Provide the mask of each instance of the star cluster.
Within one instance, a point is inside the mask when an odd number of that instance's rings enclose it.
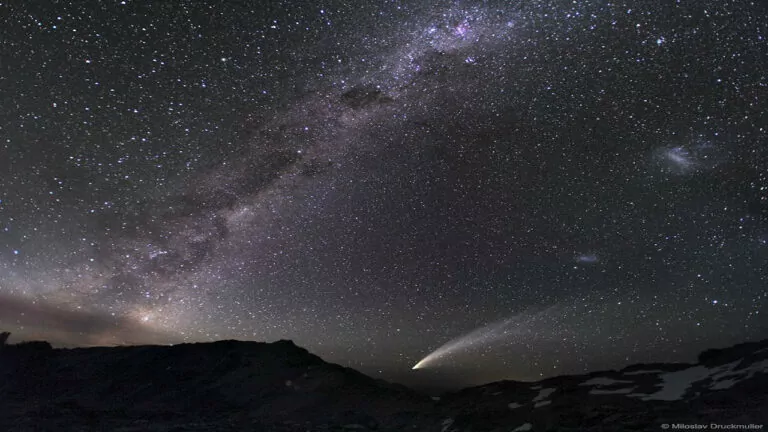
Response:
[[[768,326],[762,310],[768,300],[768,75],[768,7],[760,2],[683,1],[663,3],[586,1],[326,2],[141,2],[125,0],[86,5],[75,2],[0,4],[1,46],[0,175],[0,324],[21,338],[44,338],[63,345],[166,343],[232,338],[261,340],[290,339],[327,359],[408,384],[447,374],[452,382],[471,383],[501,379],[530,379],[639,362],[688,360],[701,349],[762,337]],[[441,357],[433,370],[412,371],[413,364],[448,342],[484,328],[495,329],[479,343],[458,343],[469,350]]]

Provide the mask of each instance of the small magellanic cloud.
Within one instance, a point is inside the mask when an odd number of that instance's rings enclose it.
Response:
[[[600,262],[600,261],[599,257],[595,254],[590,254],[580,254],[576,256],[575,261],[582,264],[595,264]]]

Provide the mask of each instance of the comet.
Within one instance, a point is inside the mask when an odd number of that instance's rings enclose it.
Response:
[[[516,337],[533,334],[533,324],[537,322],[556,307],[553,306],[542,311],[533,313],[529,312],[524,312],[509,318],[491,323],[451,340],[441,346],[423,358],[413,366],[411,370],[419,370],[433,365],[440,360],[460,352],[464,352],[479,347],[500,342],[508,342]]]

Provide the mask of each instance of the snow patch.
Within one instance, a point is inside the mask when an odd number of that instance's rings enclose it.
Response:
[[[639,397],[643,400],[664,400],[669,401],[681,399],[687,390],[693,383],[711,376],[711,370],[702,366],[691,367],[680,371],[667,373],[660,375],[662,382],[662,388],[658,392],[651,394],[628,394],[632,397]]]
[[[587,386],[591,385],[600,386],[610,386],[616,384],[633,383],[632,381],[622,380],[617,380],[604,377],[596,377],[584,382],[578,385],[582,386]]]
[[[709,389],[716,390],[728,389],[739,382],[752,378],[757,373],[764,373],[768,372],[768,359],[751,364],[749,367],[738,370],[732,370],[740,363],[739,361],[728,364],[728,369],[721,373],[712,377],[714,382]]]
[[[545,388],[540,390],[538,395],[533,399],[533,402],[537,402],[547,398],[548,397],[557,389],[553,388]]]
[[[530,431],[532,428],[532,424],[530,423],[526,423],[522,425],[514,429],[513,428],[513,432],[521,432]]]
[[[735,374],[730,371],[741,362],[738,360],[731,363],[713,368],[707,368],[703,366],[697,366],[674,372],[664,373],[659,376],[662,380],[662,389],[652,394],[640,394],[634,393],[627,395],[631,397],[638,397],[643,400],[664,400],[669,401],[682,399],[686,392],[694,383],[711,378],[716,381],[727,376]],[[733,385],[728,382],[721,383],[724,389],[728,384]],[[736,371],[737,374],[742,371]]]
[[[709,389],[716,390],[730,389],[731,387],[741,380],[733,379],[726,379],[724,380],[715,382]]]
[[[535,403],[534,408],[537,408],[548,405],[552,402],[545,399],[551,395],[551,394],[557,390],[554,388],[544,388],[539,391],[539,394],[531,401]]]
[[[453,418],[446,418],[442,423],[443,428],[442,426],[441,432],[447,432],[451,426],[453,424],[454,420]]]

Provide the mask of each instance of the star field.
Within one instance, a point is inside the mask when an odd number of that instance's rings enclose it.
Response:
[[[531,379],[648,361],[686,361],[702,349],[765,337],[768,319],[761,311],[768,300],[768,4],[747,1],[605,2],[530,1],[376,2],[125,2],[0,3],[0,95],[0,325],[19,338],[43,338],[62,345],[170,343],[231,338],[258,340],[290,339],[329,360],[404,383],[444,381],[466,384],[502,379]],[[413,365],[446,344],[460,347],[414,372]]]

